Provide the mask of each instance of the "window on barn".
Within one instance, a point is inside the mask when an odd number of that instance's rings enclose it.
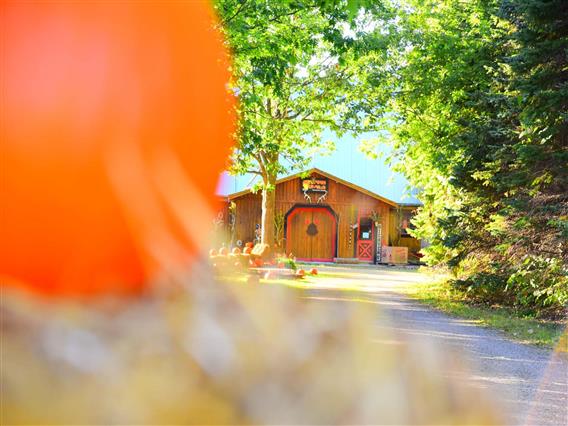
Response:
[[[358,238],[360,240],[371,240],[372,238],[372,220],[369,218],[361,218],[360,221],[360,225],[359,229]]]

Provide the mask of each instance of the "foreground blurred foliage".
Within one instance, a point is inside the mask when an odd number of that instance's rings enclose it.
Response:
[[[454,371],[464,367],[458,354],[449,353],[420,340],[405,344],[397,341],[391,327],[376,328],[377,305],[310,299],[310,290],[295,290],[274,285],[247,285],[225,276],[221,282],[212,280],[209,270],[196,271],[190,285],[167,290],[164,282],[159,293],[142,300],[120,301],[109,299],[89,303],[44,301],[5,291],[2,303],[2,424],[392,424],[495,424],[498,418],[480,389],[471,387],[460,378],[444,374],[450,368]]]
[[[449,265],[457,278],[456,285],[478,299],[531,309],[538,313],[559,313],[568,301],[568,4],[563,0],[438,0],[434,1],[400,0],[396,25],[390,32],[392,51],[389,75],[384,78],[377,90],[391,93],[390,115],[383,117],[385,129],[389,130],[396,153],[397,166],[421,192],[420,198],[424,204],[414,222],[417,228],[414,235],[432,243],[425,251],[427,263]]]

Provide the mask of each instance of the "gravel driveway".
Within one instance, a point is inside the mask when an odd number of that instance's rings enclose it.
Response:
[[[469,372],[447,371],[448,375],[459,376],[474,386],[484,388],[505,410],[505,417],[509,424],[546,425],[562,426],[568,424],[568,358],[552,351],[511,341],[501,332],[476,325],[469,321],[449,316],[418,303],[397,292],[406,283],[430,279],[414,271],[400,271],[387,268],[377,269],[354,267],[319,267],[320,271],[330,274],[330,278],[320,278],[317,283],[316,292],[331,292],[346,285],[355,286],[364,296],[381,306],[387,314],[385,319],[378,320],[378,327],[389,327],[394,329],[401,342],[410,339],[426,339],[437,345],[462,352],[470,365]]]

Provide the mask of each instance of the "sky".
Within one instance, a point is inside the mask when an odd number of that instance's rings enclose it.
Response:
[[[331,133],[325,135],[327,140],[334,140],[337,149],[329,155],[313,155],[310,167],[315,167],[396,202],[407,203],[418,203],[418,200],[410,195],[410,191],[408,182],[401,174],[394,172],[384,161],[390,151],[389,146],[381,145],[379,149],[384,153],[383,158],[371,159],[358,149],[359,140],[347,135],[340,138]],[[226,195],[243,190],[251,186],[255,177],[251,175],[241,176],[232,176],[227,173],[223,173],[218,184],[217,193],[221,195]]]

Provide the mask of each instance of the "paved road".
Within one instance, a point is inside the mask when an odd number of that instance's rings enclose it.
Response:
[[[409,299],[400,293],[401,286],[419,280],[430,279],[414,271],[397,271],[385,268],[380,270],[342,267],[320,267],[320,271],[330,274],[330,278],[318,280],[316,292],[339,295],[333,291],[347,285],[362,292],[366,298],[381,306],[391,320],[379,319],[378,327],[394,328],[396,336],[402,341],[412,339],[424,339],[452,350],[462,351],[470,365],[469,372],[448,371],[447,374],[461,377],[472,385],[485,389],[504,408],[506,421],[511,424],[568,426],[568,358],[553,351],[514,342],[506,338],[501,332],[476,325],[468,321],[455,318],[436,311]]]

